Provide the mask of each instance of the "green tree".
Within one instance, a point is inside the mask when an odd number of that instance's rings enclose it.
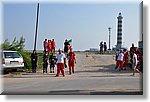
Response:
[[[22,36],[21,35],[19,42],[16,38],[16,36],[10,45],[10,41],[9,43],[7,38],[1,46],[3,50],[11,50],[20,51],[18,52],[23,51],[25,44],[24,46],[25,40],[26,39]]]
[[[23,50],[25,46],[24,44],[25,42],[25,37],[24,39],[22,35],[19,42],[19,49],[17,50]]]
[[[2,45],[1,43],[1,48],[7,50],[9,50],[10,46],[10,42],[9,44],[8,39],[6,39]]]

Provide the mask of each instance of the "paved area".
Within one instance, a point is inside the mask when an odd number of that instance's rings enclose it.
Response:
[[[3,93],[1,94],[41,94],[45,95],[49,94],[54,95],[60,95],[64,94],[69,95],[99,95],[131,95],[129,94],[136,95],[141,95],[142,93],[142,75],[140,75],[137,72],[135,76],[131,76],[132,72],[130,68],[124,71],[119,72],[114,69],[115,65],[114,56],[110,55],[106,55],[90,54],[87,58],[85,53],[78,53],[77,55],[77,59],[76,70],[75,74],[69,75],[68,70],[68,68],[65,69],[66,75],[65,77],[59,76],[61,77],[55,77],[55,72],[53,75],[52,73],[44,74],[42,72],[32,73],[16,73],[4,75],[1,76],[3,80]]]

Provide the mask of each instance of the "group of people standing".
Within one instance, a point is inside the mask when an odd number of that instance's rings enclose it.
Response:
[[[143,61],[143,57],[142,52],[140,52],[135,46],[134,48],[134,44],[132,44],[132,47],[131,47],[129,52],[127,49],[121,50],[120,48],[116,53],[116,65],[115,69],[118,69],[119,67],[119,71],[123,70],[127,70],[126,69],[128,65],[129,62],[133,70],[133,75],[135,75],[135,71],[140,72],[138,73],[142,72],[143,69],[142,68],[143,64],[142,66]]]
[[[51,40],[48,40],[48,43],[47,40],[46,38],[43,43],[44,50],[43,53],[44,53],[43,56],[43,73],[48,73],[47,69],[48,67],[48,63],[50,67],[50,73],[54,73],[54,70],[57,65],[57,72],[56,77],[59,77],[60,73],[60,70],[64,78],[65,74],[65,68],[67,68],[67,61],[68,59],[69,72],[70,76],[73,72],[74,74],[74,68],[76,61],[75,57],[75,53],[73,52],[71,46],[70,48],[70,44],[66,41],[68,40],[65,40],[64,45],[64,51],[60,49],[59,48],[58,53],[56,57],[55,47],[56,49],[56,44],[53,38],[51,42]],[[37,65],[38,56],[35,50],[34,50],[32,54],[31,55],[32,71],[34,73],[36,73],[36,69]]]
[[[107,52],[107,45],[105,41],[103,44],[103,41],[101,41],[99,47],[100,45],[100,54],[103,54]]]
[[[43,43],[44,48],[43,61],[43,73],[47,73],[48,63],[50,67],[50,73],[54,73],[55,66],[57,66],[57,72],[56,77],[59,77],[61,70],[62,75],[65,76],[65,68],[67,68],[67,63],[69,67],[69,74],[71,75],[75,71],[74,69],[76,61],[75,54],[72,50],[72,48],[70,44],[67,40],[65,40],[64,45],[64,50],[59,49],[58,52],[57,56],[56,57],[55,47],[56,49],[56,44],[54,40],[55,39],[50,40],[49,39],[47,43],[47,39],[45,39]],[[134,44],[132,44],[132,46],[129,51],[126,49],[120,49],[116,51],[116,65],[115,69],[117,70],[119,67],[119,71],[123,70],[127,70],[126,69],[129,64],[132,66],[133,71],[133,75],[135,75],[135,71],[140,72],[144,71],[143,70],[143,53],[140,51],[135,47],[134,48]],[[32,71],[34,73],[36,73],[37,64],[38,58],[38,56],[35,49],[31,55]],[[106,42],[101,42],[100,45],[100,53],[103,53],[103,48],[105,53],[106,50],[107,52],[107,47]],[[68,59],[68,64],[67,62]]]
[[[48,51],[48,54],[51,52],[55,53],[56,45],[56,43],[54,39],[50,40],[45,39],[43,43],[44,49],[44,51]]]

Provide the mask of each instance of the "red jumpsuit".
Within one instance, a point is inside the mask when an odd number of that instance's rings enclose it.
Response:
[[[127,50],[124,54],[124,60],[123,67],[127,67],[128,63],[128,58],[129,54]]]
[[[68,57],[69,55],[69,63],[68,61],[69,67],[69,71],[71,74],[71,70],[74,74],[74,69],[75,57],[75,53],[73,52],[69,52]]]
[[[48,45],[48,53],[52,52],[51,51],[51,42],[49,40]]]
[[[51,44],[51,48],[55,53],[55,49],[56,45],[55,41],[52,41]]]
[[[44,41],[43,43],[44,47],[44,51],[48,50],[47,49],[47,41]]]
[[[136,52],[136,48],[135,47],[131,47],[130,50],[130,57],[132,61],[133,54],[131,53],[132,51]]]
[[[64,63],[57,63],[57,75],[55,76],[59,77],[60,73],[61,70],[62,75],[65,76],[64,67]]]

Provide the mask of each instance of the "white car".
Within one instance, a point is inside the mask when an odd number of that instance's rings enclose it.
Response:
[[[16,51],[4,51],[6,50],[2,51],[2,68],[5,70],[9,69],[10,71],[10,69],[15,70],[18,68],[24,67],[24,62],[23,58],[20,53],[19,53]]]

